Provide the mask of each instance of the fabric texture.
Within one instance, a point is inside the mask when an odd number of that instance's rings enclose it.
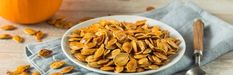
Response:
[[[169,25],[177,30],[184,38],[186,42],[186,51],[183,57],[176,64],[169,68],[153,74],[160,75],[169,75],[174,74],[178,72],[183,71],[189,68],[193,63],[193,59],[192,55],[193,51],[193,43],[192,38],[193,40],[192,31],[192,27],[194,19],[199,18],[203,20],[205,24],[204,39],[204,44],[203,61],[201,61],[201,65],[204,65],[212,61],[223,54],[233,50],[233,44],[231,43],[233,40],[233,26],[223,21],[216,17],[201,9],[194,4],[190,1],[186,1],[176,0],[169,3],[169,4],[165,6],[152,11],[139,14],[135,14],[137,15],[151,18],[162,21],[163,22]],[[39,71],[44,75],[47,75],[53,72],[57,72],[61,69],[53,69],[49,68],[50,63],[53,61],[58,60],[62,60],[67,62],[68,64],[65,66],[70,65],[77,65],[72,62],[63,54],[61,49],[60,44],[61,39],[59,38],[60,39],[51,40],[41,43],[28,44],[26,47],[26,55],[28,59],[28,60],[32,65],[33,67]],[[74,70],[75,71],[65,75],[101,75],[101,74],[93,72],[77,66]],[[48,58],[43,58],[36,56],[39,51],[39,50],[44,48],[53,50],[53,56]]]

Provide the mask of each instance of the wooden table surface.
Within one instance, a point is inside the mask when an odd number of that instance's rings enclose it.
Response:
[[[65,15],[74,20],[78,20],[79,18],[86,17],[92,17],[105,16],[111,14],[115,15],[118,14],[133,14],[143,12],[145,12],[146,7],[151,6],[153,6],[157,7],[168,3],[170,1],[166,0],[64,0],[62,5],[60,9],[56,14],[55,16],[60,15]],[[19,29],[12,31],[0,31],[0,33],[18,34],[24,37],[27,40],[22,44],[18,44],[11,40],[0,40],[0,75],[5,75],[6,71],[15,69],[15,67],[22,64],[26,64],[28,63],[25,56],[24,51],[24,45],[31,42],[35,42],[33,38],[31,36],[27,35],[22,32],[23,28],[27,27],[31,27],[38,30],[41,30],[47,33],[49,35],[43,40],[53,39],[61,37],[66,30],[64,29],[59,29],[52,26],[45,24],[47,23],[42,23],[35,25],[28,26],[20,25],[13,23],[10,22],[0,17],[0,25],[7,24],[12,24],[16,25]],[[233,24],[233,0],[223,0],[219,1],[213,0],[195,0],[194,2],[202,8],[219,17],[229,23]],[[233,71],[233,52],[230,52],[220,57],[214,61],[204,66],[204,70],[207,71],[208,75],[232,75]]]

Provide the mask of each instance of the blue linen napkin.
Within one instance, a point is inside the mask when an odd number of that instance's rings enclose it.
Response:
[[[196,18],[200,18],[204,21],[205,25],[204,38],[204,53],[203,60],[200,65],[204,65],[212,61],[223,54],[232,50],[233,50],[233,44],[231,43],[233,40],[233,26],[223,21],[216,17],[201,9],[191,2],[190,1],[186,1],[184,2],[180,0],[175,0],[165,6],[152,11],[139,14],[136,15],[138,15],[155,19],[159,20],[169,25],[177,30],[184,38],[186,42],[187,48],[185,53],[181,60],[171,67],[165,70],[155,73],[157,75],[169,75],[174,74],[180,71],[183,71],[189,68],[193,63],[192,52],[193,54],[192,29],[192,24],[194,19]],[[62,52],[60,45],[60,43],[61,39],[54,39],[56,40],[52,40],[41,43],[28,44],[26,47],[26,53],[28,60],[32,65],[36,69],[42,73],[43,75],[47,75],[53,72],[57,72],[61,69],[51,69],[49,68],[49,64],[53,61],[58,60],[62,60],[67,62],[68,64],[66,65],[75,65],[73,62],[69,61],[66,57]],[[77,66],[73,72],[65,75],[101,75],[98,73],[92,72],[78,66]],[[44,48],[53,50],[53,56],[48,58],[41,58],[37,56],[38,51]]]

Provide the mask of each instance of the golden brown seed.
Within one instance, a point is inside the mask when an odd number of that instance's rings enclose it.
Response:
[[[58,72],[54,72],[54,73],[49,74],[51,75],[64,75],[62,73]]]
[[[152,6],[150,6],[146,8],[146,11],[150,11],[156,8]]]
[[[90,55],[95,54],[93,53],[97,50],[95,49],[90,49],[84,48],[81,50],[81,54],[84,55]]]
[[[146,46],[144,42],[140,40],[138,41],[137,42],[137,43],[141,51],[144,51]]]
[[[47,23],[51,25],[54,25],[56,23],[56,19],[52,18],[48,20]]]
[[[145,39],[145,43],[152,49],[156,48],[154,46],[149,40]]]
[[[100,65],[96,62],[91,62],[87,64],[87,65],[91,67],[98,68],[102,66]]]
[[[126,53],[121,53],[117,55],[116,55],[114,59],[113,60],[115,64],[115,65],[119,66],[123,66],[127,64],[129,60],[129,55]]]
[[[45,33],[44,33],[40,31],[39,31],[35,33],[35,37],[36,41],[41,42],[44,37],[45,37]]]
[[[94,18],[92,17],[84,17],[80,19],[79,19],[78,23],[79,23],[89,20]]]
[[[11,39],[13,37],[9,34],[0,34],[0,39]]]
[[[12,25],[4,25],[0,27],[0,29],[5,30],[12,30],[16,29],[16,27]]]
[[[156,65],[149,65],[148,67],[153,70],[158,69],[160,67]]]
[[[17,67],[15,73],[20,74],[18,73],[26,72],[30,67],[30,65],[21,65]]]
[[[112,61],[110,61],[105,65],[103,66],[109,66],[114,65],[114,61],[110,60]]]
[[[121,49],[122,48],[122,44],[121,44],[118,42],[116,42],[116,46]]]
[[[115,57],[115,56],[121,53],[121,50],[120,49],[116,49],[114,50],[113,50],[111,54],[114,59]]]
[[[109,71],[114,70],[114,67],[106,66],[102,67],[100,69],[105,71]]]
[[[17,41],[15,42],[20,43],[24,42],[24,39],[18,35],[16,35],[12,37],[12,40]]]
[[[125,42],[122,46],[122,48],[125,52],[130,53],[132,49],[132,45],[128,42]]]
[[[124,67],[122,66],[116,66],[115,69],[114,73],[115,71],[115,73],[119,73],[123,71],[124,69]]]
[[[80,53],[76,53],[75,52],[74,57],[80,61],[85,62],[86,56],[85,56]]]
[[[80,38],[69,38],[68,41],[72,41],[70,42],[75,41],[80,41],[82,39]]]
[[[165,55],[164,55],[161,53],[156,52],[155,55],[156,56],[161,59],[165,60],[169,58]]]
[[[176,54],[176,52],[170,51],[168,51],[167,54],[172,55]]]
[[[36,71],[34,71],[33,70],[32,75],[41,75],[40,72]]]
[[[147,57],[147,55],[145,54],[136,54],[138,55],[134,55],[135,60],[136,59],[139,59]]]
[[[56,69],[61,67],[66,63],[63,61],[55,61],[51,63],[50,66],[51,68]]]
[[[82,43],[78,42],[69,42],[69,45],[70,49],[74,50],[78,50],[83,48],[84,46]]]
[[[107,56],[111,51],[111,50],[106,49],[104,52],[103,56]]]
[[[109,59],[102,59],[98,61],[97,60],[97,64],[103,64],[108,63]]]
[[[136,21],[136,26],[138,26],[145,25],[146,21],[147,20],[138,20],[140,21]]]
[[[166,40],[168,44],[175,48],[179,48],[177,44],[174,42],[170,40]]]
[[[93,62],[97,60],[98,59],[95,59],[93,55],[88,56],[86,57],[85,61],[89,63],[89,62]]]
[[[66,66],[68,67],[64,67],[61,71],[61,73],[64,73],[62,74],[67,73],[68,73],[72,71],[75,67],[73,66]]]
[[[143,72],[144,70],[144,69],[140,67],[141,68],[137,68],[136,71],[139,72]]]
[[[20,75],[30,75],[29,72],[21,72],[23,73],[19,74]]]
[[[160,64],[162,62],[158,57],[154,55],[155,56],[152,56],[153,59],[156,64]]]
[[[79,34],[77,34],[75,33],[76,34],[72,33],[74,34],[69,35],[69,38],[81,38],[83,37]]]
[[[14,72],[10,71],[6,71],[8,72],[5,74],[10,75],[18,75],[19,73]]]
[[[135,59],[131,58],[129,62],[128,62],[126,66],[127,72],[136,72],[137,65],[137,61]]]
[[[70,21],[68,21],[63,24],[64,25],[63,28],[67,29],[72,27],[74,24]]]
[[[94,54],[94,58],[98,58],[104,54],[105,49],[104,48],[104,44],[102,44],[99,49],[98,48]]]
[[[145,52],[144,50],[142,54],[147,54],[152,52],[152,49],[147,48],[146,50],[145,48]]]
[[[148,64],[149,63],[147,58],[143,58],[138,60],[138,64]]]
[[[41,49],[38,54],[38,56],[43,57],[47,57],[51,56],[52,52],[52,50],[45,49]]]
[[[95,47],[97,43],[93,42],[85,44],[86,49],[87,48],[91,48]]]
[[[112,39],[108,41],[107,45],[111,45],[110,46],[116,43],[117,41],[117,39]]]
[[[114,31],[113,34],[113,36],[117,38],[117,39],[121,41],[122,40],[123,40],[128,36],[124,33],[126,32],[120,31]]]
[[[147,56],[147,57],[150,62],[154,62],[154,60],[152,56],[150,55]]]
[[[131,43],[132,46],[135,53],[137,53],[138,52],[136,40],[132,40]]]
[[[24,33],[31,35],[35,35],[37,31],[34,30],[30,28],[25,28],[24,31]]]

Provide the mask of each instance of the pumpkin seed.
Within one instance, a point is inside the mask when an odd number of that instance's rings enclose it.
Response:
[[[145,70],[142,68],[137,68],[136,71],[139,72],[143,72]]]
[[[122,66],[126,65],[129,60],[129,55],[126,53],[121,53],[117,55],[116,55],[114,59],[113,60],[115,64],[115,65],[120,66]]]
[[[0,39],[11,39],[13,37],[9,34],[0,34]]]
[[[103,64],[108,63],[109,59],[102,59],[98,61],[97,60],[97,64]]]
[[[45,49],[41,49],[38,54],[38,56],[43,57],[47,57],[51,56],[52,52],[52,50]]]
[[[169,58],[165,55],[164,55],[161,53],[155,52],[157,53],[154,53],[156,57],[157,57],[164,60],[168,59]]]
[[[38,32],[30,28],[25,28],[24,31],[24,33],[31,35],[34,35]]]
[[[147,57],[147,55],[139,54],[135,55],[134,56],[135,59],[139,59]]]
[[[86,56],[85,56],[80,53],[76,53],[75,52],[74,57],[80,61],[85,62]]]
[[[146,46],[144,42],[140,40],[138,40],[137,43],[141,51],[144,51],[146,48]]]
[[[149,65],[148,67],[153,70],[158,69],[160,67],[156,65]]]
[[[104,54],[105,49],[104,48],[104,44],[102,44],[99,49],[98,48],[94,54],[94,58],[98,58]]]
[[[138,60],[138,64],[148,64],[148,59],[146,58],[142,58]]]
[[[39,31],[35,33],[35,37],[36,41],[41,42],[43,40],[41,39],[45,37],[45,33],[44,33],[40,31]]]
[[[32,75],[41,75],[40,72],[36,71],[34,71],[33,70]]]
[[[18,35],[16,35],[12,37],[12,40],[17,41],[15,42],[20,43],[24,42],[24,39]]]
[[[98,68],[102,66],[100,65],[96,62],[89,62],[87,65],[91,67]]]
[[[51,63],[50,66],[51,68],[56,69],[61,67],[66,63],[63,61],[55,61]]]
[[[115,73],[119,73],[123,71],[124,69],[124,67],[120,66],[116,66],[115,69],[114,73],[115,71]]]
[[[137,53],[138,52],[137,45],[136,41],[134,39],[133,41],[132,39],[131,44],[135,53]]]
[[[154,55],[155,56],[152,56],[153,59],[156,64],[160,64],[162,62],[159,58]]]
[[[95,54],[93,53],[97,50],[96,49],[92,49],[84,48],[81,50],[81,54],[84,55],[90,55]]]
[[[68,73],[72,71],[75,67],[73,66],[66,66],[68,67],[64,67],[61,71],[61,73],[64,73],[62,74],[67,73]]]
[[[90,62],[94,62],[98,59],[95,59],[93,55],[89,55],[91,56],[87,56],[85,60],[85,61],[89,63]]]
[[[69,48],[73,50],[78,50],[82,49],[84,45],[82,43],[78,42],[69,42]]]
[[[121,53],[121,50],[120,49],[116,49],[114,50],[113,50],[111,54],[114,59],[115,57],[115,56]]]
[[[106,66],[102,67],[100,69],[105,71],[109,71],[114,70],[114,67]]]
[[[128,42],[125,42],[122,46],[122,48],[125,52],[130,53],[132,49],[132,45]]]
[[[16,27],[12,25],[4,25],[0,27],[0,29],[5,30],[12,30],[16,29]]]
[[[137,65],[137,61],[135,59],[131,58],[129,62],[128,62],[126,66],[127,72],[136,72]]]
[[[112,61],[110,61],[106,64],[103,66],[109,66],[114,65],[114,61],[110,60]]]

